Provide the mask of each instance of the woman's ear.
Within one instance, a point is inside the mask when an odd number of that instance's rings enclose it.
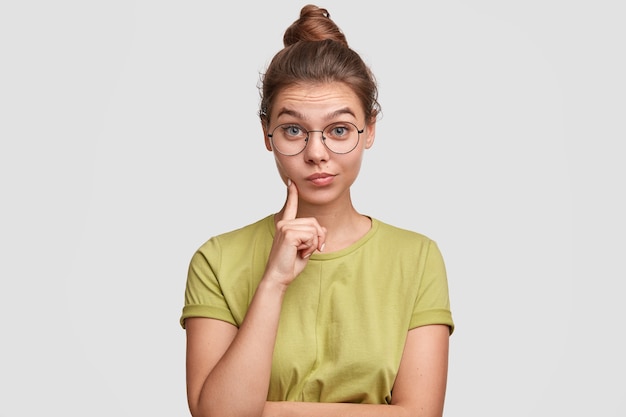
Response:
[[[376,125],[376,118],[372,118],[370,123],[366,125],[365,134],[365,149],[369,149],[373,144],[375,139]]]

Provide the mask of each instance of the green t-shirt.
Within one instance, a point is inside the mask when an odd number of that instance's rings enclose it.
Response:
[[[364,237],[345,249],[331,253],[313,253],[303,272],[292,282],[284,297],[274,354],[268,400],[279,401],[345,402],[389,404],[408,329],[429,324],[446,324],[453,332],[454,326],[450,309],[446,271],[440,252],[435,242],[420,234],[394,227],[372,218],[372,227]],[[185,294],[185,303],[180,321],[182,327],[186,317],[210,317],[240,326],[265,268],[275,233],[273,214],[255,223],[212,238],[200,247],[191,259]]]

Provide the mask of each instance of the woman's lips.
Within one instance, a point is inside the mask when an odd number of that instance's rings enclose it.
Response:
[[[322,173],[318,174],[314,174],[308,177],[307,176],[307,180],[313,183],[314,185],[319,186],[324,186],[329,184],[333,182],[335,176],[330,174],[325,173]]]

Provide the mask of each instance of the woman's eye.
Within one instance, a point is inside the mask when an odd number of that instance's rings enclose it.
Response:
[[[348,125],[343,124],[339,125],[335,125],[331,127],[329,131],[329,135],[334,138],[340,138],[345,137],[350,135],[351,131],[350,126]]]
[[[285,133],[289,136],[301,136],[302,134],[302,128],[296,125],[292,125],[284,128]]]

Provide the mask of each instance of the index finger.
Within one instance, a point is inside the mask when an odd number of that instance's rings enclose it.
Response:
[[[287,199],[285,205],[285,210],[282,219],[287,220],[291,220],[296,218],[298,206],[298,193],[297,188],[294,182],[289,179],[287,187],[288,192]]]

